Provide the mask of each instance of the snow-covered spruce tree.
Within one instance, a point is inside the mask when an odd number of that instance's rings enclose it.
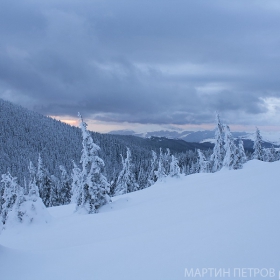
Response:
[[[140,166],[140,170],[139,170],[138,174],[137,178],[138,177],[136,181],[138,185],[138,190],[139,190],[143,189],[147,187],[148,175],[147,173],[142,166]]]
[[[162,150],[160,147],[160,153],[158,163],[158,169],[155,171],[154,172],[157,180],[161,181],[163,178],[167,176],[166,173],[164,165],[164,160]]]
[[[2,175],[1,185],[4,190],[3,195],[3,201],[1,215],[1,219],[3,224],[5,224],[7,219],[8,214],[13,208],[17,198],[18,189],[19,187],[17,183],[17,178],[11,176],[11,175],[8,171],[8,173]]]
[[[148,177],[148,182],[147,187],[149,187],[155,183],[157,179],[156,174],[155,176],[155,171],[158,163],[157,160],[157,156],[156,152],[152,150],[151,169],[150,167],[150,169]]]
[[[81,197],[82,199],[81,191],[82,177],[82,172],[81,170],[74,161],[72,161],[73,165],[73,167],[71,177],[72,181],[71,186],[71,191],[72,195],[71,198],[71,202],[76,204],[77,205],[81,203]]]
[[[24,190],[22,187],[18,186],[16,189],[16,199],[11,211],[8,212],[5,224],[6,225],[13,223],[22,222],[23,218],[24,218],[25,212],[24,207],[21,206],[26,202],[26,197],[24,194]]]
[[[199,173],[208,173],[209,171],[209,161],[207,161],[205,156],[203,152],[199,149],[196,151],[198,151],[199,163]]]
[[[38,222],[47,222],[50,220],[50,216],[42,200],[39,195],[39,190],[35,180],[34,180],[30,182],[29,187],[29,193],[26,200],[24,207],[23,207],[25,211],[24,220],[26,223],[30,223],[35,221]]]
[[[185,165],[185,163],[182,167],[182,169],[181,173],[185,175],[189,175],[190,174],[189,171],[189,165]]]
[[[180,168],[178,164],[178,160],[173,154],[171,157],[170,170],[169,175],[173,177],[179,177],[180,173]]]
[[[36,168],[33,163],[32,161],[29,161],[28,169],[29,173],[29,182],[33,180],[36,176]],[[42,164],[42,160],[40,154],[39,157],[38,162],[40,159],[40,163]]]
[[[190,165],[187,165],[186,168],[185,174],[188,175],[192,174],[191,173],[190,169]]]
[[[118,176],[115,189],[114,191],[114,195],[122,195],[128,193],[128,190],[126,182],[125,174],[125,170],[126,166],[125,161],[122,155],[120,153],[122,165],[123,167]]]
[[[139,190],[139,186],[136,182],[134,174],[132,171],[131,156],[131,152],[129,148],[127,148],[127,156],[124,160],[121,154],[123,168],[122,169],[118,177],[116,185],[115,194],[116,195],[120,195]]]
[[[224,126],[221,122],[220,119],[219,114],[216,114],[216,121],[215,140],[215,145],[213,149],[213,153],[211,156],[212,172],[215,172],[221,169],[223,165],[223,161],[225,156],[224,141]]]
[[[273,145],[271,148],[269,148],[263,149],[263,161],[269,162],[273,162],[277,160],[277,156],[276,151]]]
[[[225,129],[225,146],[226,154],[224,158],[223,165],[224,166],[229,168],[230,169],[241,169],[243,165],[242,158],[237,147],[236,146],[234,142],[234,140],[230,131],[230,130],[229,126],[225,126],[224,131]]]
[[[60,205],[65,205],[70,203],[71,201],[71,179],[67,172],[65,167],[61,165],[59,166],[60,172]]]
[[[36,185],[37,185],[39,189],[39,193],[42,200],[46,207],[52,206],[51,205],[50,197],[51,195],[51,187],[52,185],[51,178],[48,171],[46,169],[43,164],[43,162],[40,154],[39,153],[37,170],[36,177]]]
[[[63,205],[61,199],[61,183],[59,179],[56,176],[52,175],[51,176],[51,188],[50,197],[50,201],[49,205],[50,207],[55,206]]]
[[[242,165],[243,164],[247,162],[247,158],[244,148],[243,142],[240,138],[238,144],[238,149]]]
[[[187,175],[187,167],[184,163],[181,168],[181,174],[186,175]]]
[[[199,172],[199,165],[198,160],[192,160],[190,164],[189,170],[189,174],[194,174]]]
[[[172,159],[170,151],[169,147],[168,149],[167,147],[166,152],[163,156],[163,164],[166,176],[167,175],[171,174],[170,173],[170,166]]]
[[[29,182],[33,181],[36,176],[37,176],[37,172],[36,168],[33,163],[34,162],[30,161],[29,162],[28,168],[29,176],[27,180],[25,176],[23,182],[24,194],[24,195],[28,195],[29,191]]]
[[[71,201],[71,185],[70,178],[67,173],[64,167],[63,166],[59,166],[60,172],[61,170],[61,174],[60,178],[55,177],[57,176],[51,175],[51,178],[50,176],[51,182],[50,202],[49,206],[56,206],[69,204]]]
[[[270,155],[271,157],[270,158],[271,162],[276,161],[278,160],[277,155],[276,149],[275,148],[273,144],[272,147],[270,149]]]
[[[261,136],[260,133],[259,129],[256,127],[254,142],[253,150],[254,149],[253,155],[253,159],[255,159],[263,161],[264,159],[264,153],[261,145],[263,141]]]
[[[272,148],[273,149],[272,153],[275,154],[275,161],[278,161],[280,158],[280,151],[275,149],[275,148],[273,145]]]
[[[80,161],[82,165],[81,179],[78,192],[77,191],[78,197],[76,200],[76,211],[90,214],[93,213],[97,213],[99,208],[103,205],[111,201],[109,195],[109,184],[106,178],[102,172],[104,167],[104,163],[102,159],[98,156],[98,152],[100,149],[100,147],[94,143],[89,131],[87,129],[87,124],[83,120],[81,115],[79,114],[81,121],[80,126],[82,133],[82,146],[83,146],[81,159]]]
[[[18,188],[18,193],[16,202],[12,210],[8,215],[7,224],[14,224],[19,223],[30,224],[36,222],[42,223],[41,222],[45,223],[49,222],[51,218],[42,200],[39,196],[39,191],[36,182],[35,178],[29,182],[29,191],[28,195],[24,195],[22,187]]]

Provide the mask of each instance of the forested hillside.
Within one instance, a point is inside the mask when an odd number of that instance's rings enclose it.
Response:
[[[1,121],[0,134],[0,174],[4,174],[8,171],[14,176],[18,177],[19,182],[23,182],[24,177],[28,178],[29,174],[28,167],[31,160],[36,167],[39,154],[40,154],[46,169],[52,174],[59,176],[59,166],[64,165],[69,175],[73,167],[72,160],[79,164],[82,149],[81,142],[81,133],[80,129],[31,111],[7,101],[0,99],[0,117]],[[109,181],[115,180],[122,167],[121,158],[120,154],[125,155],[128,147],[131,151],[134,167],[134,171],[137,177],[140,170],[149,170],[150,161],[152,156],[151,151],[154,150],[158,153],[161,146],[164,150],[168,147],[172,153],[182,153],[181,158],[186,157],[185,153],[188,149],[194,151],[196,148],[205,149],[211,148],[211,145],[194,143],[188,143],[182,140],[175,140],[153,137],[149,139],[145,139],[134,136],[126,136],[103,134],[92,132],[92,136],[95,143],[100,146],[100,157],[105,161],[105,173]]]

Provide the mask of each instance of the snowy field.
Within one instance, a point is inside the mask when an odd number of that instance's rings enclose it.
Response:
[[[280,259],[280,162],[268,163],[254,160],[247,162],[242,170],[231,171],[225,170],[212,174],[197,174],[179,178],[167,178],[165,182],[159,182],[147,189],[126,195],[115,197],[112,203],[103,207],[98,214],[86,215],[73,214],[74,205],[49,208],[52,219],[49,224],[39,224],[28,226],[19,226],[2,231],[0,238],[0,280],[7,280],[81,280],[108,280],[112,279],[123,280],[136,280],[217,279],[279,279]],[[247,268],[264,269],[274,269],[276,274],[266,275],[266,270],[262,270],[262,275],[255,269],[255,275]],[[199,272],[208,269],[206,274],[188,275],[192,268]],[[209,267],[222,272],[215,277],[211,277]]]

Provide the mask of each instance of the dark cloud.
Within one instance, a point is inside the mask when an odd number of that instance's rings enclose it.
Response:
[[[234,117],[234,112],[242,117],[265,114],[267,110],[265,98],[273,97],[280,98],[280,82],[278,75],[280,68],[280,38],[279,34],[280,18],[280,5],[278,1],[210,1],[169,1],[165,0],[123,1],[84,1],[62,0],[39,2],[28,0],[12,0],[1,3],[0,16],[0,96],[49,115],[69,115],[76,116],[78,110],[85,116],[105,121],[120,121],[165,124],[208,123],[213,121],[213,112],[217,110],[224,113],[229,122],[239,122]]]

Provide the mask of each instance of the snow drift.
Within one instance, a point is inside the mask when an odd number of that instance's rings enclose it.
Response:
[[[273,268],[277,273],[274,279],[278,279],[280,252],[280,225],[279,221],[280,205],[279,201],[280,193],[280,162],[267,163],[254,160],[245,164],[243,169],[230,171],[225,169],[213,174],[204,173],[178,178],[167,178],[165,182],[159,182],[147,189],[114,198],[112,203],[102,207],[99,214],[85,215],[73,214],[74,205],[48,208],[53,220],[47,224],[37,224],[26,227],[14,227],[3,231],[0,236],[0,271],[1,279],[9,280],[18,279],[34,280],[89,279],[105,280],[110,279],[130,280],[145,279],[191,279],[185,273],[187,269],[201,269],[205,268],[228,269],[233,273],[233,268]],[[206,274],[203,279],[214,279]],[[264,279],[260,274],[253,279]],[[232,275],[228,279],[239,278]]]

